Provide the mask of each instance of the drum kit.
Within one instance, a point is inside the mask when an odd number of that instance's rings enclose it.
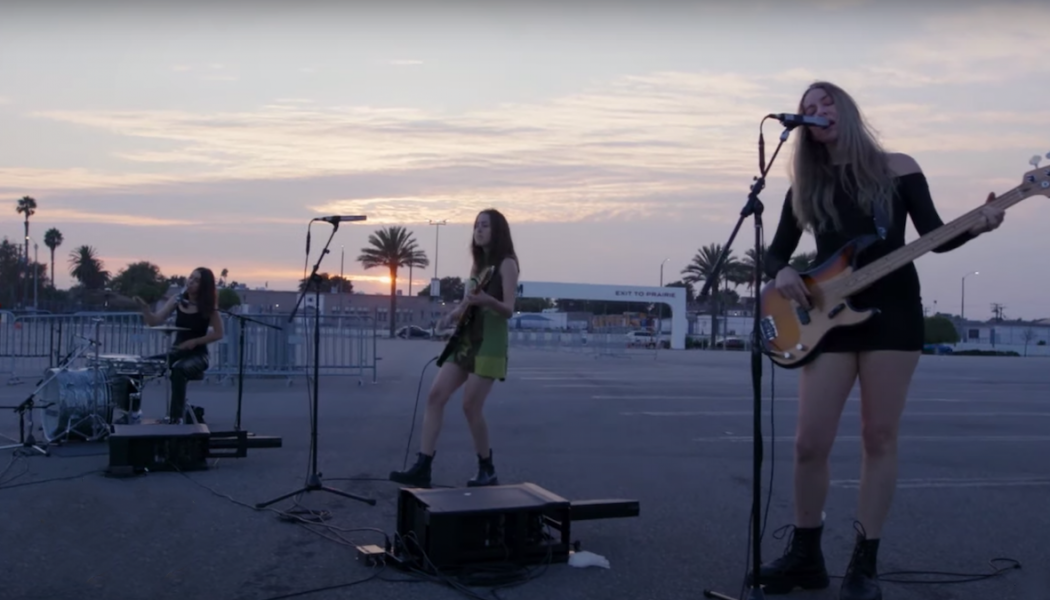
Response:
[[[95,319],[95,339],[78,336],[86,342],[63,359],[59,366],[47,369],[41,382],[27,401],[30,411],[34,403],[42,412],[41,430],[48,445],[78,439],[84,441],[100,441],[111,433],[113,424],[133,424],[138,422],[143,391],[149,382],[159,379],[167,379],[171,369],[170,361],[163,358],[121,354],[102,354],[99,338],[99,329],[102,319]],[[185,328],[168,325],[145,327],[150,332],[174,335]],[[77,368],[71,365],[86,354],[86,366]],[[170,404],[170,386],[164,385],[167,392],[166,400]],[[28,424],[32,432],[32,416]]]

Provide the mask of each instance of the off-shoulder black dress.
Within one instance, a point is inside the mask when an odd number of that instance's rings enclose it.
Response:
[[[919,351],[924,345],[924,319],[919,278],[914,264],[909,263],[851,298],[851,302],[858,310],[877,308],[880,312],[858,326],[835,328],[825,337],[821,352],[857,352],[879,350]],[[892,212],[884,239],[869,247],[858,256],[858,269],[905,245],[906,224],[909,215],[919,235],[923,235],[943,225],[930,194],[928,183],[923,173],[918,172],[897,177]],[[863,211],[850,195],[840,179],[835,196],[835,203],[840,215],[841,231],[822,231],[815,236],[817,250],[816,265],[820,265],[854,238],[877,234],[875,218]],[[788,264],[804,232],[798,226],[792,206],[792,193],[788,191],[777,229],[764,259],[764,271],[772,278]],[[939,253],[955,249],[973,238],[972,234],[964,234],[933,250]],[[853,178],[852,168],[845,167],[842,177]]]

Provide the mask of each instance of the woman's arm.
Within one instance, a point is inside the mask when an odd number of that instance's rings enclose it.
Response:
[[[155,313],[150,310],[149,305],[138,296],[135,297],[135,301],[139,304],[140,309],[143,319],[148,326],[156,326],[162,324],[168,319],[175,307],[178,299],[178,294],[169,298],[161,308]]]
[[[792,192],[789,188],[784,201],[778,225],[772,241],[763,259],[763,270],[768,277],[775,279],[778,273],[784,268],[789,266],[791,257],[795,251],[801,238],[802,232],[797,222],[792,206]]]
[[[222,340],[224,336],[224,326],[220,313],[216,310],[212,314],[209,320],[210,331],[202,337],[187,340],[180,345],[180,349],[188,350],[200,346],[202,346]]]
[[[503,300],[501,301],[489,295],[485,296],[483,305],[489,308],[505,318],[511,318],[514,314],[519,273],[518,266],[516,260],[512,258],[505,258],[501,264],[500,271],[502,278],[502,292]]]
[[[897,153],[890,155],[888,164],[893,172],[900,178],[902,199],[920,237],[944,225],[934,204],[930,191],[927,179],[917,162],[907,154]],[[971,233],[965,233],[933,249],[933,253],[943,253],[957,248],[977,237]]]

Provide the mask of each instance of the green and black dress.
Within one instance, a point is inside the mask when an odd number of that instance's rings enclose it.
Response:
[[[447,358],[467,371],[481,377],[504,381],[506,376],[508,360],[509,332],[508,319],[491,309],[479,307],[467,330]],[[500,301],[503,301],[503,280],[498,267],[483,291]],[[477,274],[472,274],[469,280],[468,289],[474,289],[478,284]],[[438,360],[438,366],[444,363],[446,359]]]

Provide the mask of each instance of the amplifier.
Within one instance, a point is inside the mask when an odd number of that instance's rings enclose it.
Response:
[[[402,488],[399,495],[397,528],[399,549],[411,556],[422,568],[447,570],[489,563],[515,563],[566,562],[570,548],[568,527],[556,539],[547,535],[548,520],[568,525],[570,502],[530,483],[513,485],[444,489],[424,489]]]
[[[179,470],[186,471],[207,469],[210,433],[206,424],[167,424],[121,425],[113,425],[113,432],[108,436],[109,458],[108,475],[127,476],[147,471]]]

